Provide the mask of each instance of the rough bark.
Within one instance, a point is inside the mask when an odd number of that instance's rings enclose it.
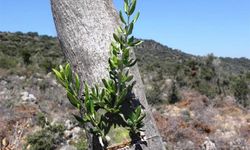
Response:
[[[82,1],[74,0],[51,0],[52,10],[58,36],[62,49],[67,59],[78,73],[81,78],[81,82],[85,81],[92,85],[98,83],[100,83],[101,79],[107,77],[108,73],[107,69],[108,65],[109,49],[110,44],[114,30],[119,25],[119,21],[117,13],[114,8],[112,0],[80,0]],[[145,127],[148,145],[147,147],[143,147],[144,150],[150,149],[151,150],[160,150],[165,149],[162,140],[155,124],[155,122],[149,109],[146,99],[140,74],[137,66],[133,67],[131,72],[134,76],[137,83],[134,89],[135,96],[138,98],[145,109],[147,116],[145,120],[146,127]],[[89,135],[88,140],[92,143],[91,137]],[[93,149],[93,147],[89,147],[89,149]],[[131,149],[136,149],[132,147]]]

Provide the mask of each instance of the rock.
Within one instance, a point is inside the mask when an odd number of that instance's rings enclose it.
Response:
[[[20,76],[19,79],[21,80],[25,80],[27,78],[24,76]]]
[[[194,143],[192,141],[188,141],[186,147],[190,149],[195,149]]]
[[[31,146],[30,144],[27,146],[27,150],[30,150]]]
[[[237,138],[239,139],[232,140],[229,144],[230,144],[230,148],[237,150],[239,149],[240,150],[248,150],[249,146],[250,146],[245,139],[241,138]]]
[[[70,139],[69,138],[73,140],[74,140],[79,138],[79,133],[83,130],[79,127],[74,127],[73,129],[64,131],[64,136],[66,139]]]
[[[64,125],[68,131],[69,130],[70,130],[74,128],[74,125],[72,121],[70,120],[66,120]]]
[[[3,147],[7,147],[9,144],[9,142],[5,137],[2,141],[2,143]]]
[[[68,145],[61,147],[60,150],[77,150],[76,147]]]
[[[25,102],[35,102],[37,98],[32,94],[29,94],[29,93],[25,91],[26,92],[21,92],[21,97],[22,95],[21,99]]]
[[[212,142],[207,136],[205,141],[201,146],[201,150],[217,150],[217,149],[214,142]]]
[[[0,85],[1,85],[5,86],[8,82],[4,80],[3,79],[0,83]]]
[[[79,127],[75,127],[71,130],[73,134],[73,138],[77,138],[79,133],[81,132],[81,128]]]
[[[194,150],[195,148],[195,146],[193,142],[188,140],[185,140],[177,142],[177,147],[173,148],[175,149],[180,150]]]
[[[73,136],[71,131],[67,130],[65,131],[64,132],[64,137],[67,139],[74,137]]]

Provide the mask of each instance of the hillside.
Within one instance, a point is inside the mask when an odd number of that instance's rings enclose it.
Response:
[[[241,149],[246,148],[250,143],[250,117],[249,113],[250,97],[250,60],[245,58],[225,58],[213,56],[212,54],[202,57],[185,53],[179,50],[173,49],[151,40],[144,40],[144,43],[135,49],[136,56],[138,59],[138,64],[145,87],[148,101],[152,106],[153,112],[162,136],[166,144],[169,149],[201,149],[202,145],[208,143],[213,144],[219,149],[226,149],[233,147]],[[52,144],[56,148],[69,145],[74,145],[77,147],[85,147],[84,142],[79,144],[75,143],[80,137],[84,137],[84,133],[77,132],[79,128],[70,115],[74,111],[68,102],[62,87],[57,84],[54,76],[50,73],[51,69],[65,62],[64,57],[60,49],[59,44],[56,38],[45,35],[39,35],[34,32],[24,33],[18,32],[14,33],[4,32],[0,32],[0,126],[3,127],[0,131],[0,139],[2,142],[2,146],[23,146],[27,139],[27,135],[42,130],[48,132],[49,129],[41,127],[41,121],[64,126],[64,130],[55,125],[57,130],[53,130],[49,136],[54,139]],[[63,134],[65,136],[54,137],[55,132],[58,134]],[[3,140],[8,141],[8,144],[4,145]],[[42,119],[46,117],[48,121]]]

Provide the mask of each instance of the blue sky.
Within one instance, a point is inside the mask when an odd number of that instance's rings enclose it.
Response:
[[[198,55],[205,55],[209,53],[213,53],[218,56],[241,57],[245,57],[250,58],[250,0],[143,0],[138,0],[138,9],[141,13],[141,16],[135,28],[135,35],[140,38],[153,39],[167,46],[182,50],[182,51]],[[21,31],[26,32],[31,31],[35,31],[41,34],[56,35],[55,29],[51,13],[49,0],[0,0],[0,31]],[[123,0],[114,0],[116,8],[121,9]]]

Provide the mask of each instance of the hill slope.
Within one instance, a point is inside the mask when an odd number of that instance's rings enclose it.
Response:
[[[250,80],[250,60],[245,58],[219,58],[212,55],[201,57],[188,54],[162,45],[152,40],[145,40],[143,44],[137,47],[135,51],[142,77],[145,87],[148,100],[153,106],[152,107],[159,128],[165,142],[170,149],[199,149],[205,143],[215,144],[218,149],[226,149],[233,147],[242,149],[247,146],[250,142],[249,90]],[[15,143],[17,135],[14,134],[17,129],[25,133],[20,138],[19,145],[23,145],[24,137],[36,130],[40,129],[37,125],[40,112],[43,114],[52,122],[57,122],[69,127],[70,114],[74,111],[67,100],[64,91],[56,82],[54,78],[50,73],[51,69],[65,62],[62,52],[60,50],[59,44],[55,37],[40,35],[34,32],[24,33],[18,32],[14,33],[0,32],[0,126],[5,128],[0,129],[0,140],[7,138],[11,144]],[[71,143],[76,139],[64,135],[60,142],[64,144]],[[76,127],[64,130],[64,134],[71,132]],[[55,147],[59,147],[60,143],[54,142]],[[83,136],[74,133],[75,137]]]

